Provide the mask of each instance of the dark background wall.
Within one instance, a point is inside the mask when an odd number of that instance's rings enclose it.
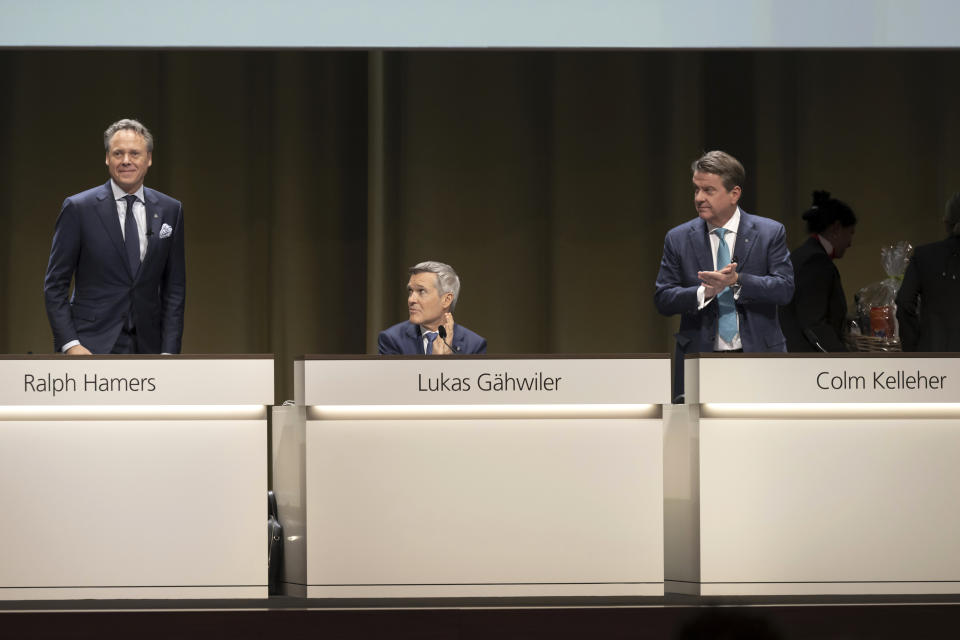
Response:
[[[405,318],[405,267],[423,259],[447,260],[457,268],[465,284],[456,319],[488,338],[491,353],[668,352],[675,321],[657,316],[651,301],[665,230],[693,216],[688,163],[706,149],[723,148],[744,161],[748,174],[743,207],[786,223],[791,247],[805,237],[800,218],[813,189],[825,188],[854,207],[860,218],[854,247],[839,264],[848,295],[883,276],[879,247],[901,239],[922,243],[940,238],[943,202],[960,186],[960,86],[950,80],[960,60],[955,51],[656,51],[608,52],[7,50],[0,57],[0,353],[49,352],[53,345],[42,302],[42,282],[53,226],[63,198],[107,180],[100,135],[110,121],[136,116],[153,130],[157,144],[147,184],[183,200],[186,211],[188,291],[184,353],[277,353],[279,358],[278,399],[291,396],[289,363],[297,354],[368,352],[379,328]],[[381,216],[370,215],[374,201],[382,203]]]

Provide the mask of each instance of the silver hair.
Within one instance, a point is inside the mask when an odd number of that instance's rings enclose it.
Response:
[[[436,275],[437,279],[437,287],[439,295],[442,296],[447,293],[453,293],[453,300],[450,307],[452,313],[458,301],[460,290],[460,281],[459,277],[453,268],[449,265],[441,262],[433,261],[423,261],[409,268],[409,275],[421,273],[432,273]]]
[[[104,132],[104,141],[105,151],[109,151],[111,138],[119,131],[124,130],[130,130],[144,137],[148,152],[152,153],[154,144],[153,137],[149,130],[143,124],[136,120],[132,119],[121,119],[110,125]]]
[[[949,235],[954,236],[960,236],[960,192],[955,192],[947,202],[945,208],[945,212],[943,220],[947,229]]]

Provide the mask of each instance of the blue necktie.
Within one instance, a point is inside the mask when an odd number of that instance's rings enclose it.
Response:
[[[733,291],[729,287],[725,287],[717,296],[719,308],[719,335],[726,343],[731,343],[738,332],[738,325]],[[730,264],[731,260],[729,249],[724,237],[727,230],[723,228],[718,228],[713,231],[719,238],[717,254],[717,269],[719,270]]]
[[[136,277],[140,264],[140,249],[139,234],[135,218],[133,212],[133,207],[138,198],[134,195],[128,195],[124,197],[127,204],[125,218],[124,231],[125,239],[124,239],[127,256],[133,276]]]
[[[428,332],[424,335],[428,340],[425,353],[429,355],[433,353],[433,344],[438,336],[438,332]]]

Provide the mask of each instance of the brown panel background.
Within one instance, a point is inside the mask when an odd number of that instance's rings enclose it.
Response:
[[[464,288],[456,319],[488,338],[491,353],[669,352],[675,320],[657,316],[651,298],[665,231],[692,216],[688,163],[706,148],[724,148],[744,161],[748,173],[743,208],[785,222],[792,247],[805,237],[800,218],[813,189],[826,188],[855,207],[860,219],[854,247],[839,264],[848,295],[882,276],[879,247],[902,238],[918,243],[940,239],[942,204],[960,185],[960,86],[949,81],[960,60],[955,51],[552,52],[385,51],[382,80],[370,74],[371,53],[360,51],[7,51],[0,51],[0,254],[0,353],[50,352],[52,341],[42,302],[42,281],[56,214],[64,197],[106,181],[100,133],[114,118],[140,117],[158,140],[147,184],[183,200],[186,211],[188,296],[184,352],[278,354],[278,400],[292,396],[289,362],[303,353],[362,353],[378,329],[367,317],[405,318],[405,266],[426,258],[448,261],[461,272]],[[377,262],[369,254],[368,188],[384,195],[386,218]],[[384,96],[383,148],[370,148],[371,94]],[[367,306],[367,278],[387,283],[377,315]],[[371,155],[384,158],[383,183],[367,182]],[[382,273],[367,272],[382,260]]]

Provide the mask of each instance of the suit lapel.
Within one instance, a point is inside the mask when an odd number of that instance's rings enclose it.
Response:
[[[97,213],[108,237],[117,251],[117,256],[127,273],[133,278],[126,255],[123,237],[118,216],[116,203],[112,197],[112,192],[108,182],[98,195]]]
[[[693,254],[696,258],[697,267],[699,271],[711,271],[715,270],[713,257],[707,233],[707,227],[705,222],[701,219],[696,219],[690,229],[689,236],[689,240],[693,249]]]
[[[147,229],[149,230],[147,234],[147,247],[146,254],[140,268],[139,273],[143,273],[154,254],[159,240],[159,234],[162,224],[162,220],[159,209],[158,200],[155,195],[149,189],[144,189],[145,203],[145,213]]]
[[[731,258],[738,261],[738,271],[746,263],[753,248],[756,243],[756,226],[751,219],[752,217],[741,210],[741,217],[734,249],[734,254]]]
[[[455,324],[454,327],[454,334],[453,345],[455,353],[462,353],[465,345],[465,336],[462,330],[462,328]]]
[[[408,321],[407,325],[405,329],[405,334],[410,342],[412,343],[414,349],[413,354],[423,354],[423,350],[422,339],[419,326]]]

